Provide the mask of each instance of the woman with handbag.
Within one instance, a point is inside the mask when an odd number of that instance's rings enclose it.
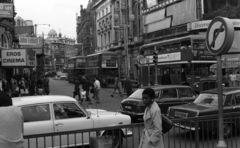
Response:
[[[155,97],[155,91],[151,88],[147,88],[143,91],[142,96],[142,100],[146,107],[143,118],[144,120],[144,128],[141,139],[140,143],[139,148],[164,148],[163,141],[162,124],[162,120],[161,111],[157,103],[154,101]]]

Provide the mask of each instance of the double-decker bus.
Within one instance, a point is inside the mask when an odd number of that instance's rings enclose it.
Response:
[[[86,57],[84,56],[74,56],[76,57],[72,57],[68,59],[68,68],[67,66],[68,74],[68,80],[70,83],[74,83],[76,81],[74,81],[76,78],[80,80],[81,78],[85,73],[86,61]]]
[[[112,52],[100,52],[102,53],[98,53],[92,54],[87,56],[86,61],[86,75],[90,80],[91,83],[93,83],[93,79],[94,75],[98,76],[100,82],[102,86],[110,86],[114,84],[114,79],[115,77],[118,73],[118,57],[116,53]]]
[[[143,45],[140,52],[142,54],[149,59],[149,64],[143,65],[142,76],[145,79],[142,79],[142,84],[146,86],[150,81],[155,83],[155,67],[153,61],[153,53],[156,49],[158,52],[158,61],[157,72],[158,84],[165,84],[162,82],[166,82],[166,79],[170,80],[170,84],[183,84],[188,85],[192,87],[195,82],[200,82],[200,79],[207,78],[210,74],[210,66],[216,62],[216,58],[214,55],[210,54],[205,44],[206,35],[188,35],[188,36],[171,39],[155,42]],[[201,92],[200,88],[195,88],[195,91]],[[150,80],[146,79],[148,77],[148,73],[150,73]],[[148,72],[148,68],[150,69]]]

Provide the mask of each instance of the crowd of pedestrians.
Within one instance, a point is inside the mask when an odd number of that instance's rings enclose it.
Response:
[[[13,97],[26,96],[41,95],[46,94],[44,95],[49,95],[50,91],[49,86],[49,81],[48,77],[38,73],[34,72],[30,73],[32,74],[17,74],[8,80],[5,78],[0,78],[0,92],[4,92],[10,96]]]
[[[93,82],[91,83],[88,77],[84,75],[82,77],[78,78],[76,76],[75,81],[75,82],[73,94],[73,98],[78,97],[78,101],[81,105],[83,102],[83,101],[87,101],[89,103],[87,104],[92,104],[92,99],[93,99],[97,102],[95,103],[100,103],[100,96],[101,84],[99,79],[98,78],[95,74]],[[123,86],[128,97],[129,96],[131,95],[133,91],[131,82],[129,78],[129,77],[126,76],[123,85],[122,82],[119,78],[118,75],[116,75],[115,80],[113,94],[112,92],[111,97],[114,97],[114,95],[116,92],[117,89],[120,96],[121,97],[123,97]],[[90,94],[93,94],[91,100]]]

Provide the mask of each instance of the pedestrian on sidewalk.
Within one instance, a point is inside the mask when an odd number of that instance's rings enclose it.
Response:
[[[98,103],[100,103],[100,99],[99,95],[101,87],[100,85],[100,81],[98,79],[96,75],[94,77],[94,95],[97,102]]]
[[[128,97],[132,94],[133,90],[132,89],[132,85],[130,79],[130,77],[128,76],[126,76],[126,79],[124,83],[124,86]]]
[[[118,75],[116,75],[115,80],[114,86],[114,90],[111,96],[112,97],[114,97],[114,95],[117,89],[121,98],[122,96],[123,98],[122,85],[122,84]]]
[[[164,148],[163,142],[162,125],[161,111],[157,103],[154,101],[155,97],[155,91],[151,88],[145,88],[142,94],[142,100],[146,107],[143,118],[144,120],[144,127],[140,143],[139,148]]]
[[[89,96],[90,87],[90,83],[88,77],[84,76],[82,78],[82,88],[85,92],[86,90],[86,101],[90,102],[87,104],[92,104],[91,100]]]
[[[43,85],[45,94],[48,95],[49,95],[50,91],[49,84],[49,77],[48,79],[47,75],[45,75],[43,81]]]
[[[236,87],[236,82],[237,78],[235,74],[232,72],[231,71],[229,76],[230,78],[230,87]]]
[[[78,96],[78,100],[80,103],[81,105],[82,103],[80,93],[80,87],[79,89],[80,83],[78,79],[75,79],[75,84],[73,94],[73,98],[75,98],[75,96]]]

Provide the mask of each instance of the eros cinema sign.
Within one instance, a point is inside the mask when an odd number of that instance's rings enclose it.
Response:
[[[1,51],[2,61],[2,66],[25,66],[27,65],[26,56],[26,49],[5,49],[7,50],[3,50]]]

